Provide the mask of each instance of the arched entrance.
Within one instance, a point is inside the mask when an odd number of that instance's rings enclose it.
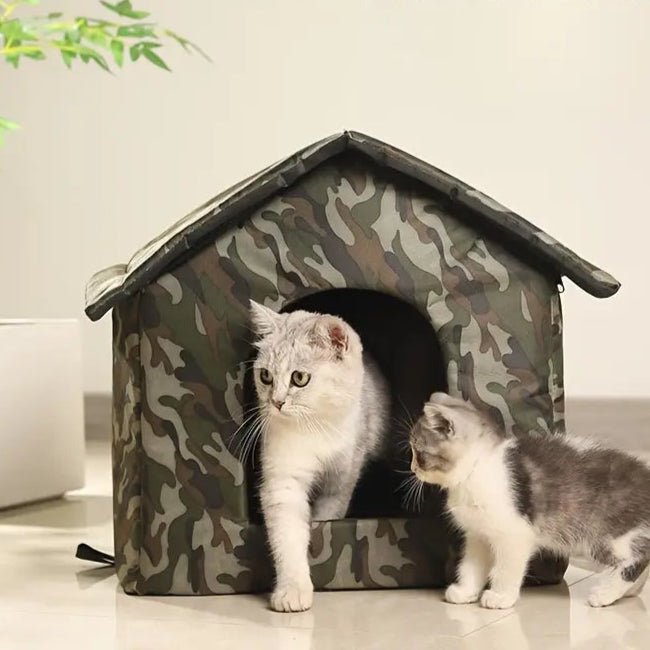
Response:
[[[410,515],[403,506],[403,494],[399,489],[408,469],[409,455],[405,444],[409,423],[418,417],[424,403],[432,392],[447,389],[447,366],[434,329],[427,317],[409,303],[392,295],[365,289],[331,289],[315,293],[291,302],[283,311],[303,310],[340,316],[354,328],[360,336],[365,349],[379,365],[391,388],[391,423],[389,460],[370,463],[364,472],[354,493],[348,516],[356,518],[396,517]],[[249,515],[252,520],[261,520],[257,492],[260,465],[258,454],[248,461],[246,469],[249,500]],[[249,407],[256,402],[250,372],[245,381],[245,398]]]

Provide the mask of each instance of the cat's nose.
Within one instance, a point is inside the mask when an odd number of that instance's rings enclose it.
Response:
[[[284,400],[280,401],[281,400],[271,400],[272,404],[280,411],[285,403],[285,401]]]

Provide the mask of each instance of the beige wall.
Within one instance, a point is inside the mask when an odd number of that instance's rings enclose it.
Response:
[[[570,395],[650,396],[649,292],[650,224],[647,193],[650,147],[650,2],[482,2],[331,0],[325,2],[196,0],[183,3],[137,2],[155,8],[158,19],[197,40],[212,56],[214,63],[170,53],[173,76],[140,64],[112,77],[90,68],[67,72],[59,62],[26,65],[17,74],[0,64],[0,114],[14,117],[25,126],[0,153],[0,275],[2,282],[1,316],[82,317],[84,283],[95,270],[127,258],[139,246],[197,204],[238,179],[320,137],[345,128],[361,130],[406,149],[493,195],[620,279],[624,286],[616,297],[600,302],[569,285],[564,296],[567,388]],[[110,388],[110,318],[83,325],[86,390],[101,391]],[[58,6],[88,12],[89,0],[59,1]]]

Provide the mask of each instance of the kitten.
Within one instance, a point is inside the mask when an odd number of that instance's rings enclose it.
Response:
[[[465,535],[465,546],[456,581],[447,588],[444,599],[452,603],[468,603],[478,601],[486,608],[511,608],[517,600],[529,560],[536,550],[547,549],[562,555],[586,554],[609,570],[589,596],[589,604],[594,607],[608,606],[626,595],[638,595],[646,581],[650,559],[650,467],[622,452],[603,448],[587,441],[566,436],[526,435],[512,439],[469,403],[442,393],[434,393],[411,432],[412,470],[420,481],[439,485],[448,491],[447,511]]]
[[[276,571],[275,589],[271,597],[271,608],[277,611],[301,611],[311,608],[313,595],[308,559],[311,520],[343,519],[364,464],[382,453],[389,416],[389,390],[379,370],[364,354],[359,336],[347,323],[338,317],[303,311],[281,314],[251,301],[252,322],[259,339],[256,345],[258,352],[254,365],[254,379],[263,426],[261,455],[262,475],[260,491],[261,504]]]

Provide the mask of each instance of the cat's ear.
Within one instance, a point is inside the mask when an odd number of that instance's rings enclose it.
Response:
[[[344,323],[333,320],[327,324],[327,332],[330,345],[337,355],[337,356],[342,357],[349,348],[349,335],[347,326]]]
[[[315,344],[325,347],[331,350],[337,359],[342,359],[350,347],[350,333],[349,328],[346,323],[337,317],[329,316],[323,316],[318,319],[313,331],[313,340]]]
[[[251,320],[255,332],[258,336],[263,337],[271,333],[276,329],[282,318],[282,315],[277,313],[269,308],[256,302],[251,300],[250,303],[250,312]]]
[[[429,401],[424,406],[423,412],[426,423],[429,429],[446,438],[451,438],[454,434],[454,427],[452,421],[445,412],[444,406],[442,409],[438,404]]]

